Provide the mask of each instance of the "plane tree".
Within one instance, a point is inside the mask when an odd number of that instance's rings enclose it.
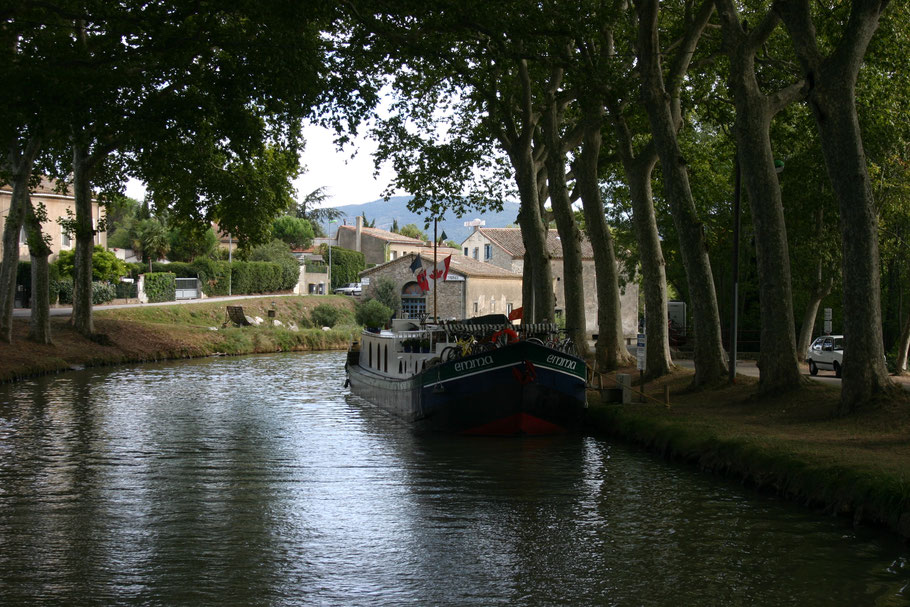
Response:
[[[856,84],[866,51],[887,5],[887,0],[857,0],[849,4],[813,11],[808,0],[795,0],[791,2],[776,2],[773,6],[785,24],[805,79],[809,84],[807,100],[815,119],[827,171],[840,212],[843,259],[843,301],[844,331],[849,340],[849,348],[844,352],[843,378],[839,412],[845,415],[887,391],[891,385],[884,363],[884,350],[882,336],[880,255],[878,233],[878,221],[856,105]]]

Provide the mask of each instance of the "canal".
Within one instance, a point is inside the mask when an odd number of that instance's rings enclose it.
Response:
[[[600,438],[578,436],[526,439],[468,438],[418,435],[343,389],[343,353],[308,353],[210,359],[75,372],[0,387],[0,605],[712,605],[907,605],[910,601],[910,549],[887,533],[848,524]]]

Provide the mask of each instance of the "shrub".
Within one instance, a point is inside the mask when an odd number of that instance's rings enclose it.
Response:
[[[380,277],[368,288],[365,300],[375,299],[379,300],[382,304],[394,311],[400,310],[401,304],[401,298],[398,286],[392,279],[385,277]]]
[[[94,281],[115,281],[129,272],[126,264],[113,253],[104,249],[101,245],[95,245],[92,256],[92,276]],[[61,277],[74,277],[74,264],[75,250],[63,250],[59,254],[55,264]]]
[[[116,296],[116,290],[113,284],[106,282],[92,282],[92,303],[95,305],[106,303],[114,300]]]
[[[191,263],[177,262],[166,263],[158,262],[152,262],[152,272],[161,273],[165,273],[167,272],[174,273],[177,278],[197,278],[197,272],[195,268]]]
[[[192,267],[199,279],[204,293],[208,296],[223,295],[227,295],[229,291],[230,274],[231,268],[229,263],[224,261],[216,261],[206,258],[196,258],[191,264]],[[233,286],[231,286],[231,292],[240,292],[234,290]]]
[[[60,297],[58,299],[60,304],[73,304],[73,295],[74,285],[72,277],[60,277],[56,282],[56,287]]]
[[[311,313],[312,322],[316,327],[320,327],[324,326],[333,327],[337,324],[341,316],[341,310],[338,308],[329,304],[320,304],[313,309]]]
[[[176,298],[176,278],[175,274],[169,272],[157,273],[152,272],[145,275],[145,291],[149,302],[156,303],[154,302],[174,301]]]
[[[393,311],[376,299],[372,299],[358,306],[356,312],[356,319],[358,323],[366,327],[373,328],[380,328],[386,325],[392,315]]]

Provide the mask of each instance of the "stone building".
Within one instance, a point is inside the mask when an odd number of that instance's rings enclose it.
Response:
[[[355,225],[351,226],[347,225],[339,226],[334,240],[333,245],[363,253],[367,265],[378,264],[397,259],[405,255],[419,253],[432,255],[432,242],[427,242],[378,228],[363,227],[363,218],[358,216]],[[443,256],[459,253],[458,251],[447,247],[439,247],[437,253]]]
[[[455,254],[451,258],[448,275],[445,281],[440,281],[434,298],[433,290],[426,294],[421,291],[411,266],[417,254],[409,254],[368,269],[361,273],[365,296],[380,277],[390,279],[398,286],[402,299],[402,309],[395,312],[399,318],[418,318],[424,314],[433,315],[434,299],[436,307],[436,314],[439,318],[459,320],[485,314],[498,313],[506,314],[521,306],[522,276],[511,271]],[[422,265],[429,270],[433,265],[433,254],[420,253]],[[437,260],[442,261],[445,257],[437,253]]]
[[[47,220],[41,224],[43,233],[50,236],[51,256],[49,261],[54,261],[62,250],[72,250],[75,246],[75,236],[66,233],[57,220],[68,218],[67,209],[75,216],[75,197],[70,193],[61,193],[56,191],[56,183],[43,178],[31,194],[32,204],[36,207],[40,204],[44,204],[47,214]],[[0,187],[0,235],[3,231],[10,211],[12,196],[12,186],[3,183]],[[20,231],[19,244],[19,259],[28,259],[29,253],[24,228]],[[92,201],[92,224],[97,228],[104,213],[97,201]],[[107,247],[107,235],[105,231],[99,231],[94,238],[94,243]],[[3,255],[2,244],[0,241],[0,259]]]
[[[475,225],[475,230],[462,244],[462,256],[483,263],[506,269],[521,276],[523,271],[525,249],[519,228],[486,228]],[[585,238],[582,243],[583,280],[585,301],[586,331],[590,334],[598,333],[596,280],[592,244]],[[547,244],[551,259],[551,270],[553,276],[557,315],[562,314],[565,307],[565,298],[563,286],[564,273],[562,244],[557,230],[551,228],[548,232]],[[629,281],[625,286],[621,294],[621,302],[624,334],[629,340],[637,334],[638,324],[638,284]]]

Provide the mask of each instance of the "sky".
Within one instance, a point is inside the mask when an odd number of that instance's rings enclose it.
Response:
[[[371,154],[376,148],[376,143],[361,137],[343,151],[338,151],[332,140],[332,131],[316,126],[308,126],[303,130],[307,145],[301,156],[301,163],[307,170],[293,182],[300,199],[317,188],[325,186],[328,197],[322,206],[330,207],[370,202],[380,198],[394,175],[390,168],[384,168],[378,179],[373,176],[374,169]],[[145,195],[144,184],[132,179],[127,185],[126,195],[141,201]]]

